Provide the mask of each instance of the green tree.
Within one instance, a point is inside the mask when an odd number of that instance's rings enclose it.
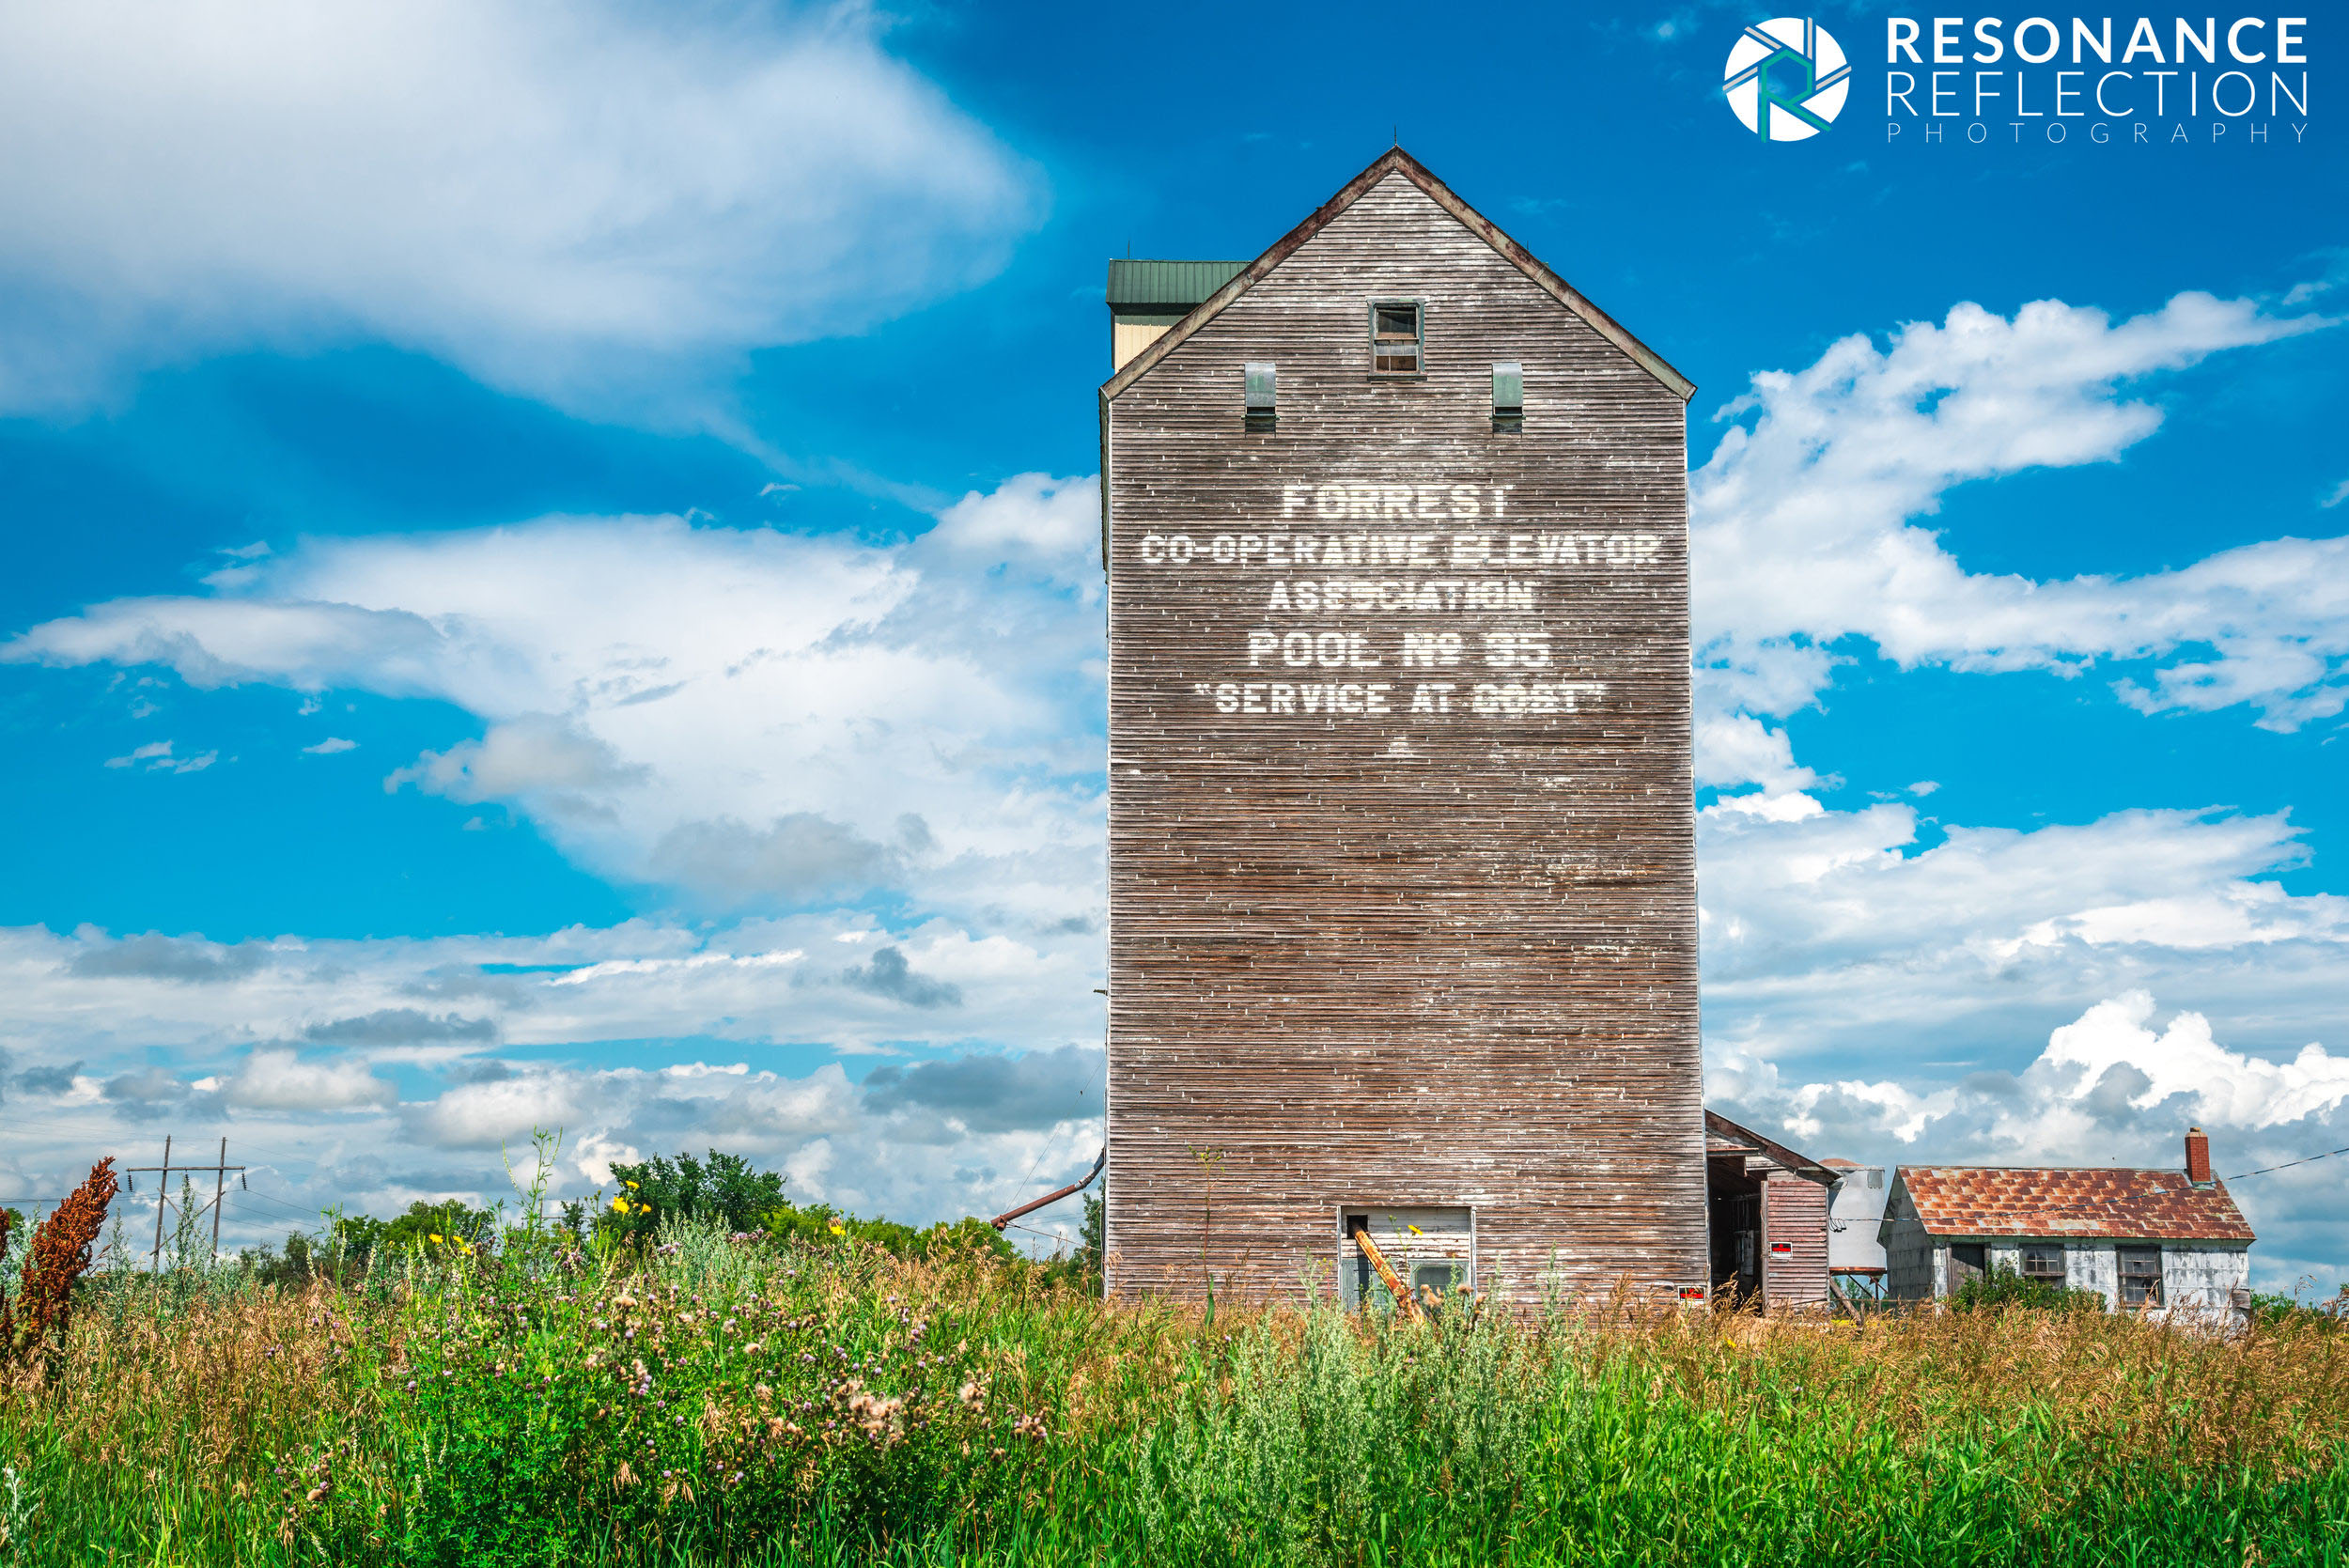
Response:
[[[673,1161],[657,1155],[640,1164],[614,1163],[612,1170],[621,1191],[599,1221],[608,1234],[630,1240],[653,1237],[663,1220],[680,1217],[719,1221],[731,1233],[763,1230],[767,1215],[784,1205],[784,1175],[754,1169],[744,1157],[710,1149],[706,1163],[682,1151]]]
[[[474,1208],[454,1198],[437,1204],[415,1201],[406,1212],[384,1223],[361,1217],[338,1221],[337,1238],[348,1237],[347,1245],[398,1255],[421,1246],[429,1254],[460,1245],[478,1249],[493,1238],[496,1215],[491,1210]]]
[[[1081,1230],[1081,1257],[1093,1275],[1097,1293],[1100,1287],[1105,1251],[1105,1219],[1107,1177],[1105,1172],[1097,1187],[1083,1197],[1084,1216]]]

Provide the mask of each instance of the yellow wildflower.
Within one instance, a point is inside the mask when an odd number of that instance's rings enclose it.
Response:
[[[444,1239],[440,1234],[429,1234],[429,1239],[436,1244],[442,1244]]]

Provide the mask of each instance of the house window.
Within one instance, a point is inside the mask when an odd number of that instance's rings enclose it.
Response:
[[[2157,1308],[2163,1305],[2161,1250],[2157,1247],[2118,1248],[2121,1304],[2124,1307],[2149,1306]]]
[[[1950,1249],[1949,1287],[1953,1291],[1968,1281],[1981,1279],[1986,1271],[1986,1246],[1981,1243],[1955,1243]]]
[[[2020,1248],[2020,1273],[2025,1278],[2060,1284],[2066,1279],[2065,1250],[2061,1244],[2027,1244]]]
[[[1475,1287],[1473,1215],[1468,1208],[1433,1207],[1367,1208],[1340,1211],[1340,1299],[1348,1310],[1369,1307],[1383,1311],[1394,1308],[1392,1295],[1369,1255],[1355,1240],[1357,1233],[1366,1235],[1403,1290],[1423,1305],[1426,1290],[1449,1301],[1462,1285]]]
[[[1417,301],[1377,302],[1370,306],[1372,368],[1374,374],[1418,376],[1423,368],[1423,307]]]

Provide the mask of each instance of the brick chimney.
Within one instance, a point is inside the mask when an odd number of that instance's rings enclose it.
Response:
[[[2198,1126],[2188,1129],[2185,1139],[2185,1169],[2191,1184],[2199,1188],[2213,1186],[2208,1138]]]

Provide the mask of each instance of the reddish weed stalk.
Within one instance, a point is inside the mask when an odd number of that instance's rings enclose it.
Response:
[[[94,1165],[88,1177],[35,1230],[22,1272],[17,1302],[12,1306],[0,1297],[0,1350],[18,1358],[29,1356],[45,1343],[62,1340],[69,1324],[74,1283],[91,1265],[94,1245],[118,1185],[110,1156]],[[5,1220],[0,1220],[0,1244],[6,1243]]]

